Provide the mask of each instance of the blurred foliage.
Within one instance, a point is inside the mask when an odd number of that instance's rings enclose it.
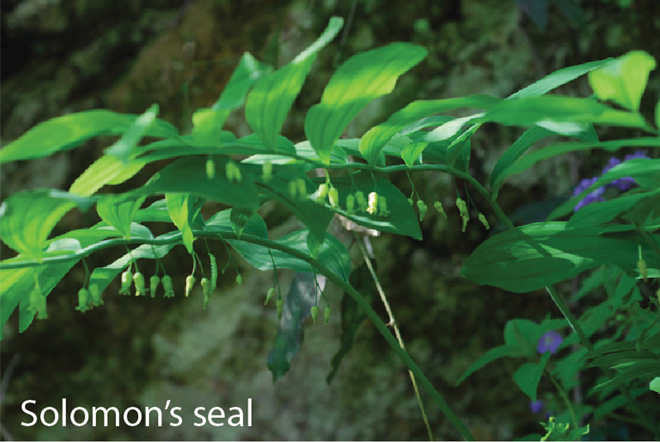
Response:
[[[190,109],[212,104],[244,50],[277,64],[290,59],[318,35],[332,14],[346,18],[344,33],[319,57],[283,131],[289,138],[302,139],[303,115],[299,111],[317,102],[332,70],[352,53],[394,41],[411,41],[428,47],[429,57],[399,82],[396,92],[369,105],[346,130],[349,136],[361,135],[367,126],[382,120],[391,109],[418,98],[439,98],[477,93],[504,96],[558,68],[640,49],[660,54],[660,17],[656,0],[576,0],[579,16],[570,21],[557,1],[548,3],[545,27],[524,7],[531,2],[491,0],[409,2],[396,8],[380,0],[255,1],[200,0],[2,0],[2,138],[4,144],[40,121],[68,112],[100,107],[139,114],[156,101],[167,112],[160,116],[182,127],[190,126]],[[274,383],[265,365],[277,329],[274,309],[262,305],[273,276],[242,267],[244,285],[235,288],[233,275],[225,276],[207,311],[202,311],[201,292],[186,300],[108,298],[104,306],[82,315],[73,309],[85,272],[76,266],[67,279],[70,296],[54,296],[49,302],[52,319],[35,323],[27,334],[18,335],[14,317],[2,343],[2,373],[9,386],[2,398],[2,426],[15,439],[425,439],[426,433],[405,370],[371,326],[365,323],[331,386],[324,384],[331,358],[339,346],[339,314],[326,327],[307,325],[304,346],[286,376]],[[541,430],[510,377],[515,365],[506,359],[473,375],[472,386],[451,387],[473,360],[497,343],[506,320],[518,316],[541,321],[555,307],[542,295],[518,296],[468,283],[458,275],[465,257],[488,234],[473,222],[463,235],[453,199],[452,184],[445,176],[416,182],[416,187],[442,201],[450,216],[447,222],[434,213],[423,222],[425,242],[387,235],[372,239],[380,275],[410,352],[479,439],[504,439]],[[20,402],[31,397],[41,406],[57,406],[63,397],[76,406],[162,406],[169,398],[188,412],[197,406],[242,406],[247,396],[254,399],[254,427],[242,429],[194,427],[191,423],[177,428],[21,428]],[[502,189],[500,201],[512,214],[515,208],[526,209],[527,218],[570,190],[583,172],[601,167],[602,159],[575,154],[544,163],[532,173],[523,173]],[[86,148],[26,164],[2,166],[2,197],[20,188],[68,187],[104,146],[93,142]],[[490,167],[501,150],[518,136],[512,129],[488,130],[474,138],[473,176]],[[275,205],[262,213],[276,237],[291,230],[288,218]],[[182,247],[166,259],[169,273],[182,285],[188,255]],[[454,437],[453,431],[434,407],[428,407],[436,438]],[[660,83],[650,83],[641,111],[651,115]],[[91,214],[67,215],[67,227],[74,228]],[[592,429],[600,436],[621,437],[621,426],[611,429]],[[562,93],[588,93],[586,80]],[[88,263],[91,269],[118,258],[112,255]],[[230,119],[229,124],[239,134],[247,129]],[[227,259],[224,249],[214,250],[220,263]],[[332,304],[339,305],[341,293],[330,292]],[[284,289],[292,275],[282,272]],[[8,365],[16,366],[9,379]]]

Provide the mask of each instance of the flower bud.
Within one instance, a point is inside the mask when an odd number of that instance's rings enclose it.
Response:
[[[326,306],[324,310],[324,323],[327,325],[329,322],[331,314],[331,311],[329,306]]]
[[[367,211],[368,207],[368,204],[363,192],[362,191],[359,191],[355,192],[355,197],[359,207],[362,211]]]
[[[160,278],[156,275],[155,275],[150,278],[150,294],[152,298],[154,298],[156,294],[156,292],[160,283]]]
[[[296,199],[297,197],[297,185],[295,181],[289,181],[288,186],[289,194],[292,199]]]
[[[196,278],[192,275],[190,275],[186,277],[185,290],[185,296],[188,298],[196,281]]]
[[[267,161],[262,164],[262,178],[265,182],[269,182],[272,178],[272,163],[269,161]]]
[[[274,287],[272,287],[267,291],[267,295],[265,300],[264,305],[267,305],[274,295]]]
[[[338,190],[334,187],[333,187],[329,189],[328,194],[328,199],[330,204],[332,208],[337,208],[339,204],[339,199]]]
[[[485,216],[481,213],[479,213],[478,218],[479,221],[483,224],[487,231],[488,230],[490,229],[489,224]]]
[[[121,295],[130,295],[130,289],[133,281],[133,277],[132,273],[129,269],[122,273],[121,278],[121,287],[119,293]]]
[[[426,203],[422,200],[418,200],[417,202],[417,206],[419,213],[419,218],[420,222],[423,220],[426,214],[428,209]]]
[[[239,286],[242,285],[242,278],[240,274],[239,273],[236,277],[236,281]]]
[[[462,232],[465,232],[467,224],[469,220],[469,215],[466,202],[459,197],[456,200],[456,205],[459,210],[460,215],[462,219]]]
[[[348,214],[352,214],[354,212],[355,206],[355,197],[351,194],[349,194],[346,198],[346,210]]]
[[[90,301],[89,291],[85,288],[81,288],[78,293],[78,305],[75,309],[83,313],[89,310],[90,309],[89,305]]]
[[[327,183],[323,183],[321,184],[320,184],[317,191],[317,195],[315,201],[318,203],[324,203],[324,201],[328,193],[328,187]]]
[[[89,286],[89,296],[91,304],[95,307],[98,306],[103,305],[102,296],[101,292],[98,285],[97,284],[93,284]]]
[[[307,189],[306,184],[304,179],[300,178],[296,181],[296,182],[299,194],[301,198],[306,198],[307,194]]]
[[[434,207],[440,214],[442,216],[446,219],[447,219],[447,215],[445,212],[441,202],[439,201],[435,201],[433,205],[434,205]]]
[[[368,196],[368,205],[367,212],[372,215],[376,213],[378,206],[378,194],[375,192],[370,192]]]
[[[145,287],[145,280],[143,274],[139,272],[138,272],[134,274],[133,279],[135,286],[136,292],[136,296],[142,296],[144,295],[146,290]]]
[[[46,298],[41,292],[41,291],[35,288],[36,289],[32,290],[29,296],[29,301],[28,310],[36,314],[37,319],[48,319],[46,304]]]
[[[414,201],[412,197],[408,198],[407,200],[411,206],[414,206]]]
[[[206,174],[208,179],[211,180],[215,177],[215,162],[210,158],[209,157],[206,161]]]
[[[283,308],[284,302],[282,299],[277,299],[276,303],[276,307],[277,311],[278,319],[281,319],[282,317]]]
[[[227,179],[231,182],[240,182],[242,178],[241,176],[241,172],[240,168],[235,162],[231,161],[230,161],[226,163],[226,173]]]
[[[644,259],[640,259],[637,263],[638,270],[640,275],[646,283],[648,274],[647,271],[647,264],[645,260]]]
[[[171,277],[168,275],[164,275],[161,280],[164,290],[164,297],[167,298],[174,297],[173,283]]]
[[[386,197],[381,195],[378,199],[378,208],[380,215],[385,216],[389,215],[389,211],[387,207],[387,202]]]
[[[207,278],[203,277],[200,282],[201,288],[202,286],[203,293],[205,297],[210,297],[212,294],[212,285],[211,281]]]
[[[315,323],[317,322],[318,312],[318,306],[315,305],[311,307],[311,315],[314,322]]]

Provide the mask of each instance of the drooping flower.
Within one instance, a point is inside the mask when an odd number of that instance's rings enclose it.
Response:
[[[537,347],[537,350],[539,354],[550,352],[552,354],[554,354],[562,343],[563,339],[559,333],[553,330],[549,331],[540,337]]]
[[[543,401],[539,400],[534,401],[530,402],[529,407],[531,412],[535,414],[539,413],[544,409],[544,405]]]

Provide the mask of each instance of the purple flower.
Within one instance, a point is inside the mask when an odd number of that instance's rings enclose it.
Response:
[[[535,414],[539,413],[543,410],[544,406],[544,405],[543,401],[539,400],[535,400],[537,401],[530,402],[529,407],[531,412]]]
[[[603,187],[597,188],[587,195],[575,205],[574,212],[585,206],[594,202],[606,201],[603,196],[607,189],[615,188],[622,192],[626,191],[637,185],[636,181],[630,177],[624,177],[615,180]],[[615,157],[611,157],[601,173],[604,174],[616,166],[632,159],[649,158],[641,151],[636,151],[635,153],[626,155],[623,161]],[[596,177],[581,180],[574,190],[572,195],[577,196],[596,182],[601,177],[597,176]]]
[[[554,354],[557,350],[561,343],[562,343],[563,339],[559,333],[553,330],[551,330],[543,335],[539,340],[537,347],[538,354],[542,354],[548,352]]]

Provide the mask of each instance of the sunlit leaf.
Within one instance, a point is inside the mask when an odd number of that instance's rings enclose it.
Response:
[[[140,160],[131,160],[126,163],[114,156],[108,155],[104,155],[91,164],[74,182],[68,191],[72,193],[83,196],[89,196],[94,194],[106,184],[117,185],[131,178],[144,167],[145,162]]]
[[[135,148],[155,120],[159,110],[159,106],[155,103],[144,113],[138,117],[135,121],[124,133],[119,140],[105,150],[105,154],[113,156],[122,161],[122,163],[127,164]]]
[[[245,112],[247,122],[268,148],[275,150],[277,145],[277,139],[289,111],[295,99],[298,95],[315,59],[317,53],[335,37],[343,25],[343,19],[336,17],[332,17],[325,31],[313,44],[295,58],[291,63],[280,69],[259,79],[247,97]]]
[[[589,73],[589,83],[599,99],[604,101],[611,100],[625,108],[636,112],[639,110],[640,102],[648,80],[649,74],[656,66],[656,60],[647,53],[642,51],[631,51],[615,61]]]
[[[124,238],[129,239],[131,234],[131,224],[136,214],[146,197],[142,197],[129,195],[105,195],[97,202],[97,211],[102,220],[115,228]]]
[[[167,193],[165,196],[168,212],[172,221],[182,233],[183,242],[189,253],[193,254],[193,244],[194,238],[192,230],[194,221],[199,213],[201,206],[197,204],[198,199],[187,194],[181,193]]]
[[[23,253],[36,260],[40,260],[50,233],[60,219],[76,205],[70,200],[62,198],[54,198],[49,190],[43,189],[41,190],[16,193],[5,200],[0,207],[0,231],[2,235],[2,241],[8,246],[19,253]]]
[[[0,163],[28,159],[40,158],[48,156],[59,151],[75,148],[89,138],[101,135],[119,135],[130,129],[139,116],[134,115],[117,113],[105,110],[91,110],[58,117],[44,122],[32,128],[18,139],[10,143],[0,151]],[[175,127],[163,120],[155,120],[144,132],[144,136],[164,138],[177,137],[177,131]]]
[[[329,162],[334,145],[348,125],[361,109],[376,98],[391,93],[399,77],[421,61],[428,53],[423,47],[407,43],[394,43],[386,46],[354,55],[340,66],[330,80],[325,89],[320,103],[310,108],[305,119],[305,134],[323,162]]]

